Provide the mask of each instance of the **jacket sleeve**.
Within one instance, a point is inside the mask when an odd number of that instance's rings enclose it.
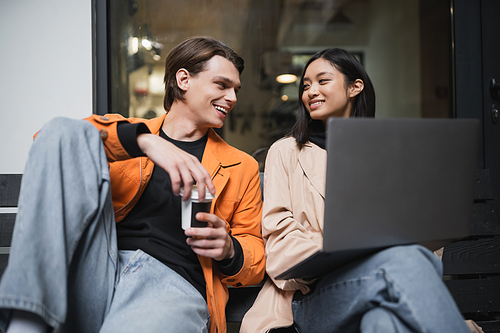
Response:
[[[118,128],[118,124],[121,123],[139,124],[139,120],[132,118],[125,118],[118,114],[108,114],[104,116],[93,115],[85,119],[95,126],[99,130],[105,149],[108,161],[111,162],[129,159],[136,156],[138,147],[134,141],[130,140],[131,135],[123,135],[127,131],[122,129],[121,134]],[[137,129],[130,126],[126,126],[127,128],[132,130],[136,133],[145,133],[144,128],[148,131],[145,125],[138,132]]]
[[[293,290],[300,289],[306,292],[308,282],[301,280],[275,280],[275,277],[292,267],[319,250],[318,244],[314,242],[310,233],[294,216],[293,212],[294,200],[307,200],[304,193],[291,193],[291,168],[297,167],[297,161],[291,157],[290,148],[281,141],[270,148],[266,160],[264,183],[264,200],[262,225],[264,238],[266,246],[266,265],[267,273],[273,280],[277,287],[283,290]]]
[[[265,272],[265,268],[264,245],[261,232],[262,196],[260,186],[260,180],[257,162],[253,159],[244,166],[247,171],[242,173],[242,177],[236,185],[241,186],[244,184],[248,184],[244,191],[241,199],[238,203],[230,221],[228,221],[231,235],[238,241],[241,246],[243,253],[243,264],[241,269],[235,275],[223,277],[222,282],[237,287],[259,284],[263,280]]]

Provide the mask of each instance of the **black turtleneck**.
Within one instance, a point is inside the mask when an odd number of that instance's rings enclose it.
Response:
[[[314,143],[320,147],[324,149],[326,149],[326,133],[322,132],[324,133],[315,133],[311,135],[310,134],[309,141],[310,141]]]

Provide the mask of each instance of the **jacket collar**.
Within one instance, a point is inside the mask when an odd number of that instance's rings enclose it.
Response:
[[[149,129],[151,133],[158,135],[159,135],[160,130],[165,118],[167,114],[165,113],[163,116],[157,117],[149,120],[145,122]]]
[[[202,164],[210,171],[214,168],[220,166],[224,168],[236,165],[241,163],[241,159],[236,149],[228,145],[213,129],[209,129],[206,149],[204,153],[203,158]]]
[[[326,165],[327,159],[327,154],[325,150],[310,142],[307,142],[299,152],[298,157],[299,163],[305,174],[313,186],[324,199],[325,196]]]
[[[226,143],[217,135],[213,129],[210,129],[208,135],[206,147],[203,155],[202,164],[209,172],[215,187],[216,187],[216,199],[215,203],[217,206],[217,201],[221,192],[222,192],[230,178],[230,170],[228,167],[241,163],[240,158],[233,153],[235,150]]]

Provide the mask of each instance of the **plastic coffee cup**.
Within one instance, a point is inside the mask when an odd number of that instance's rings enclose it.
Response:
[[[198,201],[198,195],[199,195],[197,186],[193,185],[190,199],[186,201],[181,201],[181,211],[182,229],[186,230],[187,229],[193,227],[207,227],[207,222],[202,221],[198,221],[195,216],[199,212],[204,212],[209,213],[210,211],[212,201],[214,197],[208,190],[208,188],[205,188],[205,198],[203,202]],[[182,188],[180,195],[182,196],[184,192]]]

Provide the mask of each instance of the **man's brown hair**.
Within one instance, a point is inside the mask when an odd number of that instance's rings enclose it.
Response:
[[[186,69],[191,76],[195,76],[204,70],[207,62],[214,56],[221,56],[232,62],[241,75],[244,68],[244,61],[239,55],[228,46],[216,39],[211,37],[192,37],[179,44],[170,51],[166,58],[164,82],[165,84],[164,109],[168,112],[175,100],[184,100],[184,93],[178,86],[176,80],[177,71],[182,68]]]

